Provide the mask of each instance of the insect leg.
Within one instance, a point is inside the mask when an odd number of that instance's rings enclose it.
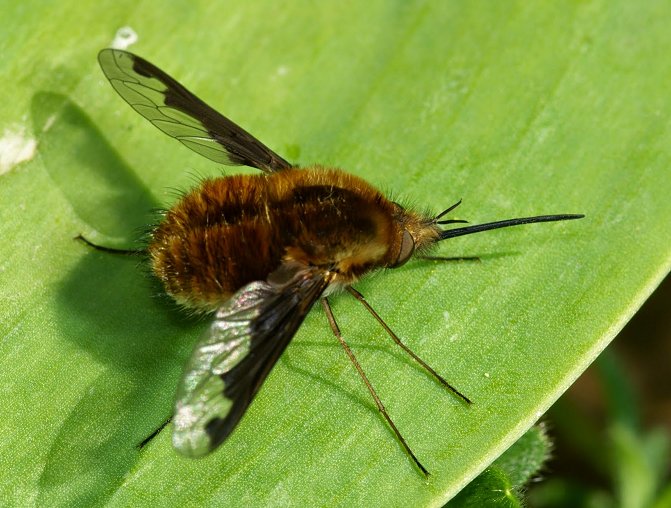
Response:
[[[82,242],[92,248],[99,251],[115,254],[126,255],[138,255],[146,253],[146,249],[119,249],[107,247],[95,244],[90,241],[84,237],[80,234],[73,238]]]
[[[455,388],[441,376],[431,367],[404,344],[382,319],[366,300],[362,294],[350,286],[347,287],[348,292],[354,296],[373,316],[382,326],[395,343],[399,346],[416,361],[437,380],[454,394],[469,404],[473,402],[470,399]]]
[[[426,469],[419,461],[392,420],[356,358],[351,349],[345,341],[337,324],[331,308],[326,298],[322,298],[321,302],[332,330],[337,339],[339,340],[346,353],[356,369],[374,400],[378,409],[382,414],[394,432],[406,451],[423,474],[428,476],[429,472]]]
[[[171,421],[173,417],[172,416],[167,419],[155,430],[147,437],[142,441],[136,445],[137,449],[140,450],[143,448],[161,432]]]

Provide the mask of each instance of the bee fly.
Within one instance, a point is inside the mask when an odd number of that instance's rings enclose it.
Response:
[[[173,445],[179,452],[192,457],[203,456],[218,447],[234,430],[266,378],[314,304],[320,300],[333,331],[401,445],[424,474],[429,474],[399,432],[339,329],[326,295],[343,287],[369,311],[395,343],[466,404],[471,402],[403,343],[352,285],[364,276],[380,268],[397,268],[413,257],[440,259],[421,255],[444,239],[522,224],[577,219],[584,215],[551,215],[512,219],[445,230],[441,226],[466,221],[442,219],[460,203],[432,217],[393,203],[365,180],[336,168],[313,165],[301,168],[288,162],[236,124],[211,108],[170,76],[142,58],[125,51],[104,48],[98,56],[102,70],[120,96],[159,129],[201,155],[221,164],[251,166],[263,172],[256,175],[237,175],[208,179],[183,196],[152,230],[147,247],[139,252],[147,257],[152,270],[173,300],[190,311],[215,314],[211,324],[195,347],[177,391],[174,418]]]

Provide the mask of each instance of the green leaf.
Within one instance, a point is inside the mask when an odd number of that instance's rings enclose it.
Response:
[[[510,479],[504,470],[500,467],[496,465],[491,465],[455,497],[447,506],[451,507],[470,508],[483,507],[518,508],[523,506],[519,494],[511,483]]]
[[[497,466],[504,470],[509,478],[512,486],[517,489],[520,489],[537,476],[550,454],[552,445],[542,425],[536,425],[530,429],[503,454],[494,462],[493,466]]]
[[[490,466],[448,503],[446,508],[493,506],[507,506],[516,507],[525,505],[523,491],[525,487],[540,471],[550,454],[551,444],[542,426],[537,425],[530,429]]]
[[[3,3],[0,70],[3,80],[0,182],[0,383],[2,395],[0,498],[22,505],[196,505],[442,505],[516,441],[607,345],[670,268],[671,109],[668,20],[671,9],[667,2],[406,2],[297,3],[255,2],[100,2],[93,6],[65,0],[52,6],[41,2]],[[269,378],[239,428],[217,452],[202,460],[180,458],[171,448],[169,426],[141,451],[135,447],[169,416],[180,371],[205,323],[193,320],[156,295],[157,288],[132,259],[91,251],[72,239],[81,233],[104,245],[129,245],[154,206],[167,206],[199,175],[218,175],[222,170],[153,129],[117,97],[97,67],[95,55],[126,25],[140,37],[131,49],[154,62],[275,150],[303,165],[315,162],[342,167],[391,192],[394,198],[438,211],[463,197],[458,216],[474,223],[544,213],[586,213],[582,221],[519,227],[451,240],[440,247],[441,255],[481,257],[481,263],[416,262],[363,281],[357,287],[406,343],[475,401],[471,408],[459,403],[394,346],[367,313],[343,294],[332,305],[347,339],[402,433],[433,476],[423,479],[392,435],[318,310],[313,311]]]

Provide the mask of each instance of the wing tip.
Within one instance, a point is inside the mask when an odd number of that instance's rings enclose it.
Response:
[[[174,425],[172,437],[172,443],[174,448],[182,455],[187,457],[196,458],[202,457],[208,454],[213,450],[212,441],[205,428],[193,424],[192,415],[187,405],[177,409],[174,420]]]

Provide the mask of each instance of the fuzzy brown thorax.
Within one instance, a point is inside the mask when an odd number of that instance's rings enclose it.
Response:
[[[333,284],[350,285],[372,269],[397,266],[408,233],[412,238],[412,251],[434,242],[440,232],[429,219],[403,209],[387,199],[375,188],[364,180],[340,170],[313,166],[305,169],[292,169],[272,174],[237,175],[205,180],[173,206],[153,231],[148,250],[153,271],[165,286],[166,290],[178,303],[196,310],[208,311],[217,308],[239,288],[255,280],[265,280],[283,261],[294,260],[310,266],[321,267],[333,273]]]

